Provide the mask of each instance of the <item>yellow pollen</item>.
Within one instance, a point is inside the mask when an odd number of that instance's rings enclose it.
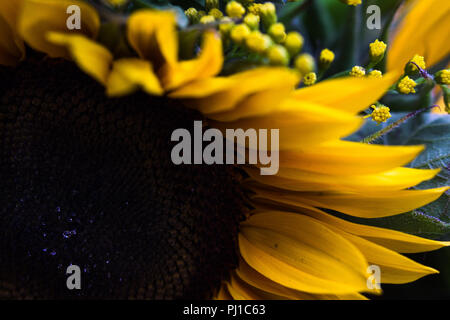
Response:
[[[373,112],[369,115],[367,115],[363,118],[372,118],[372,120],[377,122],[377,124],[379,124],[383,122],[386,122],[390,117],[391,119],[390,108],[383,105],[378,106],[372,105],[371,108],[373,108]]]
[[[421,69],[426,69],[426,65],[424,57],[416,54],[411,60],[411,62],[413,62],[418,65]],[[410,70],[414,72],[419,70],[417,68],[414,64],[413,64],[409,63]]]
[[[450,83],[450,69],[445,69],[443,70],[442,70],[437,73],[435,78],[438,83],[442,85],[449,85]]]
[[[349,74],[353,77],[357,77],[361,78],[365,76],[366,72],[364,68],[360,66],[354,66]]]
[[[405,76],[398,84],[398,91],[403,94],[406,94],[415,93],[415,86],[417,85],[416,82],[407,76]]]

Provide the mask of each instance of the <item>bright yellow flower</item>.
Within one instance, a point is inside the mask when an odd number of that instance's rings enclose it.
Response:
[[[303,46],[304,42],[304,40],[301,34],[295,31],[291,31],[286,35],[286,39],[285,40],[284,45],[288,51],[291,56],[294,56],[300,52]]]
[[[309,72],[311,73],[306,74],[303,79],[303,83],[307,86],[309,86],[315,84],[317,80],[317,75],[313,72]]]
[[[242,18],[242,17],[245,13],[245,9],[239,2],[235,1],[231,1],[230,3],[229,1],[226,7],[226,12],[229,17],[234,18]]]
[[[413,160],[424,147],[370,145],[340,140],[359,128],[363,120],[357,114],[383,95],[398,77],[398,73],[387,73],[382,79],[348,78],[330,80],[297,90],[298,74],[285,67],[261,67],[226,76],[218,76],[223,62],[221,40],[214,31],[205,32],[200,53],[192,60],[178,61],[178,35],[173,13],[139,9],[127,21],[127,39],[138,56],[118,59],[96,40],[99,27],[98,13],[84,2],[57,0],[26,0],[19,21],[19,33],[32,48],[53,57],[72,59],[82,70],[104,85],[109,95],[121,95],[122,99],[108,99],[98,91],[100,86],[58,59],[44,59],[45,66],[28,62],[43,73],[33,74],[33,66],[22,80],[23,68],[11,71],[18,88],[7,86],[1,101],[7,105],[7,121],[21,119],[14,128],[29,149],[10,139],[10,132],[0,138],[7,156],[2,155],[12,177],[1,182],[4,190],[22,191],[15,184],[32,178],[32,195],[44,193],[46,201],[38,201],[26,191],[24,198],[13,203],[26,219],[14,213],[14,220],[23,222],[17,234],[15,229],[0,233],[0,239],[7,247],[6,234],[15,241],[10,247],[27,258],[27,250],[35,251],[35,241],[40,255],[48,250],[33,228],[42,228],[41,215],[56,220],[50,206],[56,205],[56,213],[78,206],[77,219],[89,214],[86,224],[80,222],[86,241],[103,237],[88,248],[99,254],[86,257],[91,266],[100,258],[98,266],[115,272],[108,283],[123,296],[136,291],[138,298],[180,298],[201,289],[199,297],[269,299],[365,299],[362,293],[371,292],[367,287],[367,268],[369,264],[380,265],[383,283],[406,283],[437,271],[419,264],[399,254],[434,250],[449,244],[386,229],[352,223],[328,214],[319,207],[363,218],[376,218],[407,212],[435,200],[449,188],[407,190],[435,176],[439,170],[422,170],[402,167]],[[261,163],[243,168],[248,175],[245,187],[231,167],[209,172],[213,166],[188,166],[181,168],[171,164],[165,152],[170,136],[161,135],[160,128],[177,128],[184,117],[192,114],[208,121],[208,126],[220,129],[279,129],[282,133],[279,145],[280,171],[274,176],[259,175]],[[77,3],[82,7],[84,19],[82,32],[72,32],[63,27],[67,3]],[[125,264],[129,281],[121,281],[119,260],[112,261],[102,258],[108,251],[115,256],[117,251],[136,263]],[[76,243],[60,240],[51,244],[64,249],[54,253],[56,259],[65,254],[64,244],[78,253]],[[65,86],[65,80],[77,87],[65,92],[42,91],[48,84]],[[21,292],[39,287],[21,288],[16,276],[5,279],[2,272],[0,282],[9,282]],[[272,56],[289,57],[285,47],[274,45]],[[246,211],[239,195],[250,189],[247,200],[254,209]],[[0,53],[3,58],[9,52],[8,39],[1,37]],[[55,271],[32,263],[18,266],[33,271],[34,267],[51,273]],[[301,69],[313,69],[314,60],[307,59],[301,63]],[[226,258],[214,260],[212,256],[226,249]],[[14,176],[16,169],[27,172],[26,180],[20,175]],[[147,93],[128,96],[138,88]],[[9,219],[11,212],[7,204],[3,213]],[[100,234],[91,231],[91,224],[101,229]],[[57,70],[61,66],[71,71],[70,75]],[[81,190],[70,185],[75,181],[80,182]],[[34,224],[28,233],[29,218]],[[1,126],[2,130],[10,130],[11,126]],[[212,254],[201,257],[203,250]],[[226,271],[230,278],[221,278]]]
[[[299,70],[301,74],[306,74],[311,72],[314,71],[315,67],[315,61],[313,57],[309,54],[305,53],[300,55],[295,59],[294,64],[297,70]]]
[[[369,78],[382,78],[382,76],[383,76],[381,71],[377,70],[373,70],[369,72],[368,77]]]

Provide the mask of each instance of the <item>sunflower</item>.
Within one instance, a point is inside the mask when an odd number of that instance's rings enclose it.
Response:
[[[0,110],[1,176],[3,205],[1,211],[0,292],[2,296],[18,298],[113,298],[178,299],[182,298],[253,299],[365,299],[364,293],[380,294],[380,289],[368,287],[369,264],[380,267],[382,283],[407,283],[438,271],[422,265],[400,254],[435,250],[449,244],[386,229],[358,224],[336,217],[334,211],[357,217],[374,218],[399,214],[432,202],[448,189],[407,190],[435,176],[439,170],[422,170],[403,167],[423,150],[422,146],[391,146],[371,145],[340,140],[360,127],[363,119],[357,114],[382,96],[399,76],[398,72],[387,73],[381,78],[344,78],[325,81],[297,90],[301,76],[285,66],[263,66],[226,75],[221,73],[223,65],[222,38],[213,28],[206,27],[199,52],[190,59],[179,60],[179,34],[173,12],[143,9],[133,12],[126,21],[124,41],[130,49],[123,54],[111,50],[100,40],[105,27],[96,9],[85,2],[61,0],[24,0],[0,2],[0,64],[7,66],[1,68]],[[279,152],[280,168],[276,176],[259,175],[261,165],[174,165],[170,159],[171,133],[178,128],[191,128],[194,120],[202,120],[209,127],[221,129],[280,129]],[[66,267],[73,264],[80,266],[83,276],[82,290],[69,291],[66,286]],[[81,10],[81,28],[67,29],[67,8],[75,3]],[[241,12],[239,4],[235,2],[231,11]]]

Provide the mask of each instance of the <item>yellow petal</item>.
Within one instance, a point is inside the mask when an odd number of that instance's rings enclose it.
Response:
[[[69,0],[26,0],[24,4],[19,20],[19,32],[27,43],[36,50],[45,52],[51,57],[68,57],[66,48],[64,46],[56,45],[48,40],[47,33],[52,31],[70,34],[76,33],[80,33],[89,38],[96,38],[100,23],[99,17],[95,9],[86,3],[81,1]],[[67,12],[67,8],[73,5],[80,7],[80,29],[69,30],[67,26],[67,21],[73,14]]]
[[[0,1],[0,64],[3,65],[13,66],[25,58],[25,47],[23,41],[17,32],[17,21],[20,9],[22,4],[22,0],[18,0],[16,1]]]
[[[314,172],[339,175],[342,174],[368,174],[385,171],[411,162],[425,148],[422,146],[392,146],[370,145],[361,143],[336,140],[319,146],[315,145],[309,147],[299,146],[298,150],[286,150],[280,151],[280,167],[296,168]]]
[[[210,121],[211,125],[224,131],[226,129],[236,129],[240,128],[244,130],[251,129],[279,129],[279,149],[297,149],[300,147],[308,147],[320,143],[341,138],[346,136],[358,129],[362,123],[362,119],[349,113],[329,109],[320,105],[298,102],[291,99],[283,102],[279,112],[272,113],[261,117],[254,117],[246,118],[231,122],[224,122]],[[260,146],[261,151],[262,150],[264,146]],[[269,151],[272,148],[268,146]]]
[[[448,17],[450,13],[450,2],[439,0],[422,0],[414,3],[398,29],[393,39],[392,44],[388,50],[387,57],[387,66],[388,70],[403,70],[407,62],[416,54],[424,56],[428,66],[432,66],[447,56],[450,52],[450,48],[448,45],[448,31],[450,28],[450,21]]]
[[[252,216],[241,225],[241,231],[239,237],[239,244],[242,256],[250,266],[271,280],[289,288],[312,293],[330,294],[354,293],[367,289],[365,276],[367,264],[363,256],[351,243],[313,219],[301,215],[282,212],[267,212]]]
[[[381,272],[380,276],[381,283],[391,283],[398,284],[411,282],[430,274],[438,273],[438,271],[432,268],[424,266],[391,250],[385,248],[369,241],[353,235],[340,232],[340,234],[353,243],[364,255],[371,265],[372,264],[379,266]],[[337,229],[332,229],[334,230],[338,232]]]
[[[300,208],[288,207],[282,209],[287,210],[294,210],[302,214],[305,214],[313,218],[317,219],[344,231],[358,236],[392,250],[402,253],[413,253],[437,250],[443,247],[450,245],[450,242],[436,241],[393,230],[377,227],[354,223],[341,219],[310,206],[305,205]],[[264,210],[271,208],[274,206],[268,206],[262,200]]]
[[[127,28],[127,36],[131,46],[134,48],[141,58],[148,60],[157,68],[161,67],[165,62],[172,66],[176,63],[178,55],[178,41],[176,31],[176,19],[174,13],[169,11],[159,11],[158,10],[138,10],[129,17]]]
[[[295,91],[292,95],[295,100],[321,104],[333,108],[344,111],[355,113],[365,109],[384,95],[387,90],[398,78],[398,73],[384,74],[383,79],[347,78],[336,79],[321,82],[313,86],[303,88]]]
[[[337,300],[341,299],[346,300],[365,300],[366,298],[358,293],[345,295],[324,295],[312,294],[291,289],[277,283],[264,276],[252,268],[242,259],[239,261],[239,266],[236,270],[236,273],[242,280],[259,289],[288,299],[299,300]]]
[[[151,64],[147,61],[135,58],[124,58],[114,62],[112,70],[107,83],[107,94],[110,96],[119,96],[128,94],[136,90],[140,87],[146,92],[153,95],[161,95],[163,91],[158,79],[154,73]]]
[[[198,99],[193,99],[186,102],[189,106],[198,110],[204,114],[209,114],[228,111],[232,109],[245,98],[257,92],[261,92],[273,88],[274,84],[280,85],[291,81],[293,72],[286,68],[264,67],[260,67],[252,70],[244,71],[228,77],[231,82],[223,86],[223,91],[215,92],[211,95]],[[170,97],[189,97],[189,84],[186,88],[182,88],[172,93]]]
[[[168,96],[172,98],[201,98],[215,94],[222,91],[229,90],[235,86],[237,86],[238,82],[230,77],[212,77],[214,78],[201,79],[197,79],[169,93]]]
[[[396,190],[405,189],[417,185],[423,181],[433,178],[441,169],[428,170],[405,168],[400,167],[389,171],[368,175],[335,175],[323,174],[288,168],[280,168],[277,174],[273,176],[261,175],[258,168],[250,167],[245,169],[253,179],[261,183],[283,189],[295,191],[343,191],[366,192]]]
[[[227,283],[227,287],[228,291],[235,301],[236,300],[285,300],[285,298],[263,291],[251,286],[238,277],[234,272],[231,276],[231,281]]]
[[[255,93],[245,98],[232,109],[228,111],[209,114],[207,118],[225,122],[233,121],[253,116],[262,116],[268,114],[273,111],[277,111],[285,98],[293,91],[298,82],[298,78],[296,74],[292,73],[280,83],[274,83],[272,87],[266,90]]]
[[[233,298],[230,294],[227,288],[227,286],[226,284],[222,284],[220,289],[216,296],[215,295],[214,300],[233,300]]]
[[[446,187],[423,190],[406,190],[382,192],[363,193],[315,192],[297,192],[282,190],[278,190],[265,187],[252,186],[253,190],[257,193],[256,197],[261,197],[282,203],[301,206],[306,205],[331,209],[354,216],[365,218],[378,218],[403,213],[423,206],[437,199],[450,187]]]
[[[204,35],[203,45],[202,46],[201,51],[197,58],[191,60],[183,61],[173,64],[167,64],[163,66],[159,73],[163,84],[166,90],[171,90],[197,79],[203,79],[212,77],[218,74],[222,67],[223,61],[221,37],[214,31],[207,31]]]
[[[107,48],[97,43],[82,35],[76,34],[71,34],[56,32],[48,32],[47,35],[48,41],[53,44],[65,47],[68,52],[73,59],[82,70],[104,85],[105,85],[110,71],[110,67],[113,57]]]

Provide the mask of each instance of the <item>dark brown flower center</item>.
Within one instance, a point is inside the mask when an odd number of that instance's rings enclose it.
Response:
[[[193,121],[201,118],[199,114],[183,107],[175,101],[138,94],[118,99],[105,98],[102,87],[78,70],[72,63],[54,60],[42,60],[38,62],[26,62],[12,70],[1,69],[0,114],[0,296],[46,298],[137,298],[160,299],[209,298],[236,262],[238,222],[242,219],[243,195],[235,168],[223,165],[174,165],[169,157],[174,143],[170,141],[171,133],[178,128],[192,129]],[[81,271],[81,289],[68,290],[66,269],[71,264],[79,266]]]

